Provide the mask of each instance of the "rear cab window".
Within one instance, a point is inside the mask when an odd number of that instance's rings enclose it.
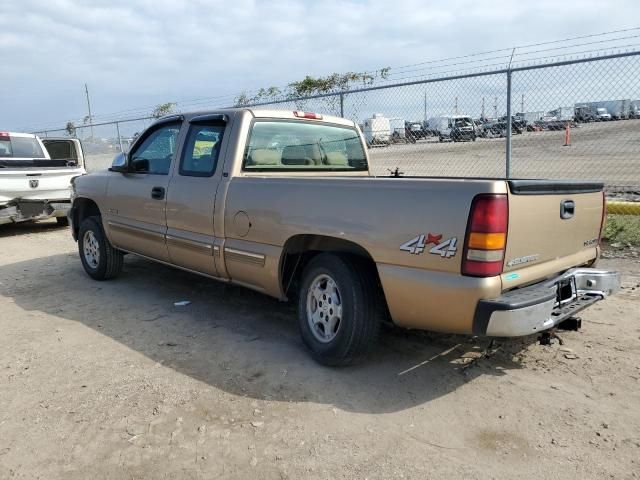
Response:
[[[43,141],[51,159],[54,160],[78,160],[78,156],[73,144],[70,140],[43,140]]]
[[[367,158],[359,134],[354,127],[308,121],[279,119],[256,119],[253,124],[245,151],[243,162],[243,171],[368,171]]]
[[[44,150],[38,138],[33,135],[0,132],[0,168],[58,168],[73,167],[77,165],[77,158],[51,158],[48,154],[48,150]]]
[[[0,132],[0,159],[16,158],[25,159],[42,159],[46,158],[44,153],[37,139],[33,136],[15,136]]]

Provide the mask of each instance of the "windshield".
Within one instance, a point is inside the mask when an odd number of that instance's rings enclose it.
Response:
[[[606,109],[604,108],[598,108],[597,111],[599,113],[608,113]]]
[[[23,137],[4,135],[0,135],[0,158],[4,159],[11,158],[45,159],[45,156],[36,138],[34,137]]]
[[[298,171],[322,170],[337,171],[367,171],[367,161],[360,137],[355,128],[328,124],[289,120],[257,120],[253,125],[245,153],[243,166],[245,170],[275,170]]]

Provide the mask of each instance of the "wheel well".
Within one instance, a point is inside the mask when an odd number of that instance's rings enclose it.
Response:
[[[96,203],[92,200],[85,198],[78,198],[74,201],[73,208],[74,206],[73,221],[74,237],[77,237],[79,226],[84,219],[90,216],[101,216],[101,213]]]
[[[292,237],[285,242],[280,262],[280,275],[282,290],[285,295],[298,291],[295,287],[299,281],[306,265],[315,255],[328,252],[350,256],[358,259],[363,268],[370,269],[372,275],[375,275],[377,284],[382,288],[375,262],[367,250],[355,243],[347,240],[327,236],[300,234]]]

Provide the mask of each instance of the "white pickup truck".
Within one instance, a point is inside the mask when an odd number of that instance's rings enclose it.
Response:
[[[67,213],[70,207],[70,187],[71,179],[85,173],[83,152],[80,140],[65,138],[49,138],[42,140],[34,134],[7,132],[0,132],[0,225],[4,224],[55,218],[60,225],[67,225]]]

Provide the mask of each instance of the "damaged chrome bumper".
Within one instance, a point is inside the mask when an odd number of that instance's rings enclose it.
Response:
[[[62,200],[60,201],[18,201],[10,203],[0,207],[0,225],[5,224],[34,220],[41,220],[56,217],[66,217],[71,205],[69,201]]]
[[[481,335],[502,337],[525,336],[549,329],[608,296],[617,292],[620,288],[620,276],[618,272],[586,268],[574,268],[555,278],[538,284],[510,291],[497,298],[479,301],[474,320],[474,333]]]

